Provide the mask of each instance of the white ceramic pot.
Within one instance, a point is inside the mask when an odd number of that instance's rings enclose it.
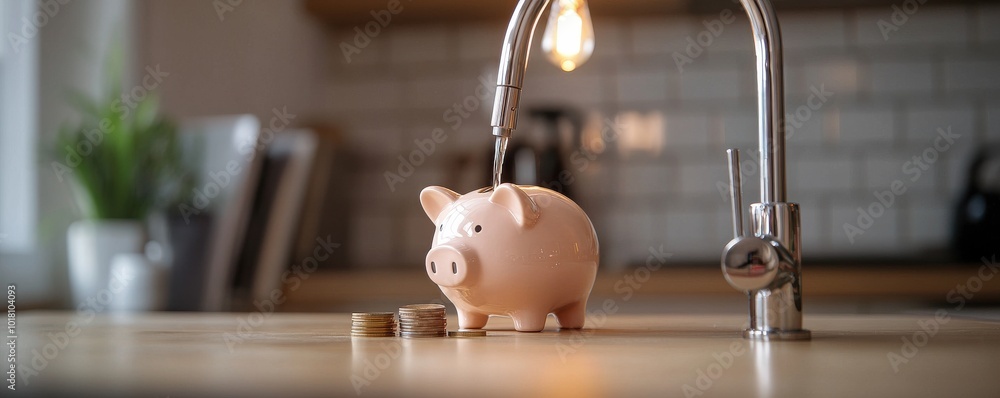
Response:
[[[67,232],[69,276],[74,305],[85,302],[90,298],[100,299],[99,294],[108,287],[112,258],[119,254],[142,253],[146,239],[142,222],[130,220],[81,220],[71,224]]]
[[[144,254],[118,254],[112,260],[110,269],[109,290],[114,295],[109,305],[110,310],[119,312],[140,311],[156,311],[165,309],[167,290],[167,275],[166,268],[161,264],[152,261]]]

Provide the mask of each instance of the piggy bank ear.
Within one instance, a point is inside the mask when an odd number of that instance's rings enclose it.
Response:
[[[437,186],[431,186],[422,190],[420,194],[420,202],[425,212],[432,222],[436,220],[438,216],[446,206],[456,201],[460,195],[453,191],[443,187]]]
[[[499,205],[509,210],[519,225],[523,227],[529,227],[537,220],[539,213],[537,206],[523,190],[515,185],[508,183],[504,183],[499,186],[490,197],[489,201]]]

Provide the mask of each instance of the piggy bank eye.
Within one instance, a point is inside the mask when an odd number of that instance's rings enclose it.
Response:
[[[478,233],[482,231],[482,229],[481,225],[476,225],[475,228],[475,232]]]
[[[439,231],[443,231],[443,225],[442,223],[439,227]]]

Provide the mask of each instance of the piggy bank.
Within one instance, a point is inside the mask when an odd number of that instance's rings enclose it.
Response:
[[[596,276],[599,255],[598,240],[591,222],[583,210],[570,199],[552,190],[534,186],[521,186],[505,183],[493,190],[486,188],[461,195],[446,188],[434,186],[426,188],[420,193],[420,201],[425,212],[435,224],[435,236],[425,261],[426,271],[430,278],[456,306],[460,329],[480,329],[486,325],[490,315],[511,316],[518,331],[535,332],[543,330],[548,314],[554,313],[561,328],[577,329],[584,326],[586,304]]]

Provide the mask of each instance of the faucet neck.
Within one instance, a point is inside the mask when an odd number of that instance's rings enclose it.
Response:
[[[786,192],[784,137],[783,68],[781,35],[777,17],[769,0],[740,0],[748,15],[754,40],[757,64],[758,122],[760,157],[760,165],[761,203],[786,202]]]

